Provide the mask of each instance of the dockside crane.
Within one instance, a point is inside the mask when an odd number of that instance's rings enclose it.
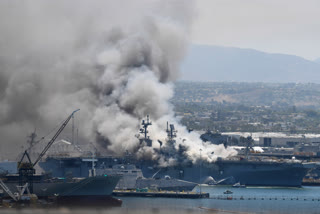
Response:
[[[64,129],[70,120],[79,109],[78,109],[74,111],[73,111],[63,123],[55,134],[40,154],[36,160],[32,163],[32,162],[27,150],[25,150],[21,159],[18,164],[19,180],[19,185],[22,186],[27,183],[29,184],[29,189],[32,194],[33,192],[33,179],[35,172],[34,166],[35,168],[35,166],[41,159],[46,153],[60,134]],[[26,156],[28,162],[23,162]]]

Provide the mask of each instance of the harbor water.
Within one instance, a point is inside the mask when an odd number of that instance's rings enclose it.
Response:
[[[213,212],[224,213],[276,213],[282,214],[301,213],[320,213],[320,187],[285,188],[275,187],[257,187],[237,188],[233,188],[230,186],[202,186],[201,191],[210,193],[210,198],[206,199],[178,199],[156,198],[121,198],[123,202],[122,208],[135,209],[139,209],[142,205],[146,209],[158,209],[156,210],[166,209],[174,211],[185,210],[193,212],[209,211]],[[223,194],[227,190],[234,192],[231,194]],[[194,190],[200,191],[199,186]]]
[[[83,208],[79,209],[65,207],[54,210],[29,210],[25,209],[15,210],[11,209],[9,213],[77,213],[115,213],[113,214],[128,213],[132,214],[139,213],[174,213],[178,214],[183,213],[275,213],[279,214],[306,213],[320,213],[320,187],[285,188],[271,187],[259,187],[233,188],[230,186],[202,186],[201,191],[210,193],[210,198],[197,199],[142,197],[116,197],[123,201],[122,206],[106,209],[102,208],[96,209],[91,207],[87,209]],[[232,194],[223,194],[227,190],[231,190]],[[0,213],[8,213],[8,210],[0,210]],[[200,191],[199,187],[195,187],[195,191]]]

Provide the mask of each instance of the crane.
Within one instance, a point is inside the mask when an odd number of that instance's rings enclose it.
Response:
[[[40,154],[36,160],[32,163],[32,162],[27,150],[26,149],[21,159],[18,164],[19,178],[19,185],[22,186],[26,183],[29,183],[29,187],[31,194],[33,191],[33,175],[35,174],[35,170],[34,168],[35,166],[41,159],[46,153],[51,146],[66,126],[75,113],[81,109],[77,109],[70,114],[60,127],[58,130]],[[23,162],[23,161],[25,157],[27,158],[28,162]]]

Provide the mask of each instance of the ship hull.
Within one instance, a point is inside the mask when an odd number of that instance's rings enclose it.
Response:
[[[171,167],[157,167],[157,163],[153,161],[143,160],[144,161],[131,160],[131,163],[136,165],[142,172],[144,178],[163,178],[167,175],[174,179],[178,179],[198,183],[204,183],[207,178],[211,177],[218,181],[226,178],[225,183],[233,184],[239,182],[244,185],[263,186],[279,186],[298,187],[302,185],[303,178],[309,169],[301,163],[286,162],[266,161],[229,160],[219,160],[212,163],[208,163],[204,161],[200,164],[193,164],[189,162],[183,165],[179,165]],[[82,172],[87,172],[91,166],[89,163],[84,162],[79,158],[64,158],[56,159],[52,158],[46,162],[40,163],[45,170],[52,170],[54,176],[63,176],[63,173],[67,171],[72,171],[74,176],[86,176]],[[111,168],[116,160],[117,164],[120,164],[123,158],[105,157],[107,158],[97,158],[97,167],[99,167],[102,163]]]
[[[213,177],[215,181],[224,180],[224,184],[232,184],[239,182],[244,185],[253,186],[276,186],[299,187],[301,186],[303,177],[307,174],[308,169],[304,168],[302,164],[297,163],[252,162],[242,161],[219,161],[221,162],[197,164],[186,166],[179,166],[163,168],[141,166],[144,176],[149,177],[153,176],[158,171],[159,171],[156,176],[161,177],[168,175],[172,178],[177,178],[192,182],[203,183],[209,177]]]
[[[72,182],[62,181],[42,181],[33,183],[33,193],[39,197],[60,196],[60,197],[65,196],[111,196],[112,193],[120,178],[120,176],[98,176],[94,177],[84,178]],[[5,182],[9,189],[14,192],[17,188],[19,182]]]

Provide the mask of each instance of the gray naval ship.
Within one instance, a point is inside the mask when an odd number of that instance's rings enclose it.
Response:
[[[71,177],[73,178],[55,177],[49,178],[45,175],[34,175],[32,179],[33,179],[33,193],[40,197],[58,196],[59,197],[88,197],[111,196],[121,176],[117,175],[106,175],[87,177]],[[18,187],[20,186],[19,181],[19,174],[9,174],[2,177],[1,179],[4,183],[12,192],[16,192]]]
[[[46,173],[40,175],[36,173],[36,166],[44,156],[68,123],[74,115],[79,109],[72,112],[63,123],[55,134],[38,156],[36,160],[32,162],[29,154],[31,147],[25,150],[20,161],[18,162],[4,162],[0,163],[0,186],[6,191],[7,195],[12,196],[11,192],[21,191],[18,188],[26,188],[39,197],[57,196],[61,198],[64,197],[79,197],[83,198],[88,196],[93,197],[107,197],[111,195],[121,176],[122,175],[110,174],[106,174],[96,175],[95,171],[91,169],[85,170],[86,176],[77,177],[71,176],[66,177],[65,175],[59,177],[55,177]],[[31,137],[32,141],[35,139],[36,135],[32,133]]]
[[[154,177],[148,178],[144,178],[142,171],[132,164],[116,164],[111,168],[101,167],[96,170],[97,175],[110,174],[121,175],[122,177],[118,183],[115,189],[142,189],[146,188],[156,190],[182,191],[193,191],[194,187],[198,185],[198,183],[185,181],[183,180],[172,178],[167,175],[163,178],[159,178],[155,179]]]
[[[211,184],[234,184],[239,182],[244,185],[261,186],[287,186],[298,187],[302,185],[302,180],[307,173],[309,169],[307,168],[301,163],[282,162],[272,161],[241,160],[240,159],[226,160],[220,159],[213,163],[204,162],[195,164],[191,163],[183,164],[172,167],[161,168],[151,164],[150,162],[148,167],[144,164],[140,164],[145,176],[147,177],[159,170],[158,176],[163,176],[168,175],[172,177],[179,178],[188,181]]]
[[[130,176],[136,176],[136,179],[143,176],[144,178],[156,180],[165,179],[169,178],[194,183],[221,184],[230,184],[241,183],[242,185],[265,186],[277,186],[300,187],[303,179],[312,166],[296,160],[280,160],[256,158],[252,159],[245,157],[237,156],[227,159],[218,158],[217,161],[211,163],[204,161],[198,161],[194,163],[185,156],[183,145],[176,152],[174,146],[175,143],[176,131],[173,124],[167,124],[167,130],[168,135],[167,142],[164,147],[162,142],[158,141],[161,149],[155,150],[161,155],[169,157],[173,155],[178,160],[176,165],[168,167],[160,167],[157,160],[153,160],[137,159],[131,155],[126,155],[122,157],[117,157],[107,156],[94,158],[96,169],[103,167],[106,170],[115,170],[118,166],[123,167],[122,171],[125,172],[128,164],[135,167]],[[45,170],[52,172],[54,176],[63,176],[67,173],[82,177],[87,175],[83,172],[86,172],[93,167],[89,157],[48,157],[46,161],[38,164]],[[142,121],[142,127],[140,131],[145,137],[139,140],[146,145],[151,146],[153,142],[147,134],[148,132],[147,128],[152,124],[148,116],[146,120]],[[142,175],[137,176],[136,172],[141,170]],[[124,182],[120,180],[119,185]]]
[[[108,177],[115,176],[121,176],[114,189],[135,189],[150,188],[160,190],[185,191],[191,191],[199,183],[187,181],[166,175],[162,177],[152,175],[148,177],[144,177],[143,171],[134,164],[128,163],[126,159],[122,157],[93,157],[48,157],[45,162],[40,162],[39,165],[46,171],[55,177],[62,177],[67,174],[72,174],[72,176],[81,177],[89,176],[85,172],[92,169],[92,162],[94,162],[96,176],[108,175]]]
[[[136,161],[127,150],[125,157],[95,157],[94,152],[90,152],[92,156],[80,156],[76,157],[60,156],[53,156],[49,157],[43,162],[39,162],[39,165],[43,171],[48,172],[55,177],[63,177],[66,175],[70,175],[78,177],[88,177],[87,171],[94,171],[97,176],[111,175],[114,176],[121,176],[121,177],[115,189],[136,189],[149,188],[161,190],[190,191],[199,183],[197,182],[184,181],[183,179],[178,179],[167,175],[162,177],[155,177],[156,173],[146,178],[141,169],[135,166]],[[152,124],[147,117],[147,120],[142,123],[143,127],[140,131],[140,133],[144,133],[145,138],[141,139],[141,143],[146,142],[149,147],[152,142],[147,134],[147,127]],[[75,144],[75,149],[82,150],[77,147]]]
[[[234,184],[238,182],[244,185],[261,186],[277,186],[300,187],[302,183],[302,180],[310,168],[301,163],[283,161],[249,160],[238,158],[227,160],[219,159],[213,163],[204,162],[200,163],[185,162],[169,167],[159,167],[156,161],[135,160],[129,164],[134,164],[141,171],[144,178],[156,180],[169,178],[170,179],[182,180],[186,182],[213,184]],[[83,157],[49,157],[46,161],[39,164],[45,169],[50,169],[54,175],[63,175],[72,171],[72,175],[78,175],[85,176],[84,172],[90,167]],[[102,165],[107,165],[110,170],[116,165],[121,164],[125,167],[128,163],[121,157],[95,157],[97,166]],[[130,188],[129,184],[120,180],[117,188],[121,187]],[[135,172],[131,174],[125,176],[132,176]]]
[[[226,159],[218,158],[217,161],[211,163],[200,160],[193,164],[183,153],[184,148],[183,147],[174,153],[175,157],[178,161],[178,165],[167,167],[159,167],[155,161],[137,161],[137,166],[141,168],[144,176],[149,177],[157,173],[156,177],[169,176],[173,178],[177,178],[192,182],[212,184],[230,184],[241,183],[242,185],[255,186],[289,186],[297,187],[301,186],[303,179],[312,166],[309,164],[305,164],[300,161],[292,160],[278,160],[267,158],[250,158],[246,155],[245,157],[241,156],[237,156]],[[162,155],[167,156],[172,156],[177,131],[175,129],[173,124],[167,125],[167,129],[168,137],[166,147],[162,147],[158,152]],[[146,127],[144,132],[147,132]],[[161,146],[163,143],[159,142]]]

